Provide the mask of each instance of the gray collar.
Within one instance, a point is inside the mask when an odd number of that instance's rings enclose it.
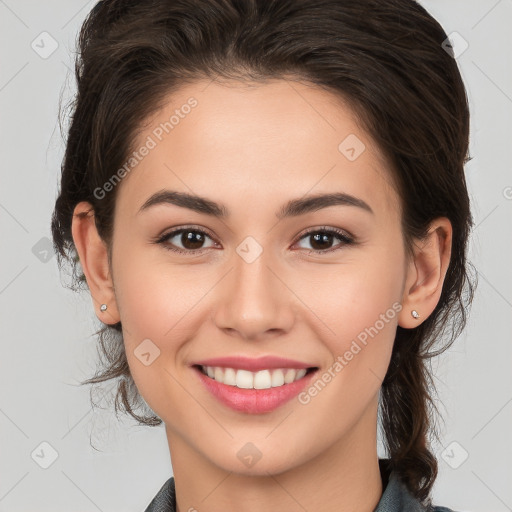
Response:
[[[397,472],[391,472],[388,483],[374,512],[427,512],[430,510],[423,506],[410,492],[402,481],[398,477]]]
[[[374,512],[435,512],[436,508],[425,507],[411,494],[403,482],[398,478],[397,473],[389,470],[389,459],[379,459],[379,464],[384,482],[388,482],[386,486],[379,502]],[[176,512],[176,507],[175,486],[174,477],[170,477],[164,484],[148,506],[144,512]],[[448,508],[443,510],[450,512]]]

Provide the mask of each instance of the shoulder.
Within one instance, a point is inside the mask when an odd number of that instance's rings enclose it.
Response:
[[[389,465],[386,460],[382,460],[380,464],[385,488],[377,507],[373,512],[457,512],[443,506],[436,506],[431,503],[426,505],[423,504],[417,499],[411,493],[395,471],[391,471]]]
[[[164,483],[156,495],[145,510],[144,512],[175,512],[176,506],[175,490],[175,486],[174,477],[171,477]]]

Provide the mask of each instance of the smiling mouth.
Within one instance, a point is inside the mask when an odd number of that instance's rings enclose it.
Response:
[[[218,367],[198,365],[193,365],[194,368],[213,380],[229,386],[244,389],[266,389],[286,386],[303,378],[307,375],[318,370],[318,367],[303,368],[299,369],[287,368],[271,368],[253,372],[247,370],[224,367]]]

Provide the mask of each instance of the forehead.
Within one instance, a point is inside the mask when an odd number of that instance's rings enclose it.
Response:
[[[337,191],[362,196],[382,210],[398,210],[398,202],[390,171],[380,151],[362,127],[349,105],[339,96],[311,84],[282,79],[259,83],[221,82],[201,80],[184,86],[171,94],[163,107],[144,122],[132,149],[144,154],[122,181],[118,199],[138,208],[151,193],[164,188],[190,192],[226,203],[231,198],[243,198],[242,206],[259,208],[274,202],[281,205],[285,196],[296,197],[309,193]],[[144,146],[151,149],[142,152]]]

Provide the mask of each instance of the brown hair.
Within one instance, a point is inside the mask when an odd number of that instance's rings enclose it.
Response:
[[[75,285],[85,284],[71,236],[72,213],[78,201],[89,201],[94,209],[97,230],[110,249],[116,188],[99,200],[94,193],[124,164],[143,120],[160,108],[173,90],[192,80],[217,77],[251,81],[292,77],[325,88],[348,101],[389,162],[401,200],[403,238],[410,255],[414,238],[424,237],[431,220],[446,215],[453,226],[452,254],[440,299],[433,313],[414,329],[397,328],[390,366],[382,384],[380,410],[385,445],[394,469],[418,500],[427,501],[437,474],[437,461],[429,449],[429,435],[436,435],[434,385],[426,360],[448,349],[464,327],[476,283],[470,277],[465,247],[473,224],[463,168],[468,159],[469,115],[466,93],[455,59],[442,46],[447,37],[440,24],[413,0],[211,0],[103,0],[96,5],[82,26],[76,63],[77,94],[72,109],[60,189],[52,219],[52,233],[60,267],[65,258],[72,263]],[[156,425],[162,422],[156,415],[136,415],[134,406],[145,405],[133,382],[124,350],[121,323],[106,325],[98,332],[103,366],[86,384],[119,378],[114,407],[123,409],[143,424]],[[447,333],[446,343],[436,351],[430,350]]]

